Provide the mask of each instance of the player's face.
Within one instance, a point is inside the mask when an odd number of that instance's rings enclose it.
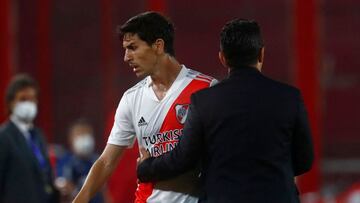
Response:
[[[144,77],[152,74],[155,70],[157,63],[157,55],[153,47],[148,45],[147,43],[139,38],[137,34],[127,33],[126,33],[123,38],[123,46],[125,50],[124,59],[125,62],[129,64],[129,65],[133,70],[137,77]]]

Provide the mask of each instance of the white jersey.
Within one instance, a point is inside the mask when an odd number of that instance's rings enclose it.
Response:
[[[150,75],[125,92],[120,102],[116,111],[114,124],[108,139],[109,144],[132,147],[137,137],[139,146],[147,149],[151,155],[155,157],[173,149],[178,142],[179,138],[182,134],[183,125],[186,119],[191,94],[201,89],[211,86],[218,82],[213,78],[187,68],[183,65],[180,72],[165,96],[162,100],[159,100],[151,87],[152,81]],[[166,191],[156,185],[144,183],[139,183],[136,193],[136,202],[161,203],[188,203],[197,202],[198,199],[192,196],[178,192],[171,191],[172,186],[176,187],[177,181],[169,181],[166,185]]]

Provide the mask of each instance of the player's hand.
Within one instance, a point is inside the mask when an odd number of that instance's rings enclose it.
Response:
[[[137,163],[138,165],[145,160],[151,157],[150,153],[144,148],[142,147],[140,147],[140,156],[137,160]]]

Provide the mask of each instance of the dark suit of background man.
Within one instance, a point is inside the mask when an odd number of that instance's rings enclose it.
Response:
[[[307,172],[311,167],[313,159],[313,151],[310,132],[304,105],[299,90],[295,88],[268,78],[261,74],[261,70],[264,59],[264,47],[263,42],[258,24],[254,21],[236,19],[226,24],[223,28],[221,34],[219,58],[222,64],[229,68],[229,77],[214,87],[193,94],[191,98],[191,104],[181,141],[175,150],[156,158],[151,157],[142,149],[142,162],[138,167],[138,177],[142,182],[163,180],[175,176],[192,168],[200,161],[202,165],[203,194],[198,201],[212,203],[288,203],[299,202],[297,189],[294,181],[294,177]]]
[[[51,170],[45,143],[39,130],[33,124],[33,120],[37,113],[37,102],[38,88],[37,84],[33,79],[26,75],[17,75],[9,84],[5,97],[8,111],[9,111],[9,119],[0,128],[0,203],[52,203],[56,202],[56,193],[52,183]]]

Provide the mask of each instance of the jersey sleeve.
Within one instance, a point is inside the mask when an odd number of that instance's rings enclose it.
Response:
[[[219,81],[217,79],[213,78],[210,83],[209,87],[211,87],[219,83]]]
[[[130,102],[128,100],[127,94],[124,94],[120,101],[116,111],[115,116],[114,123],[108,139],[108,144],[112,144],[114,145],[132,147],[134,143],[135,139],[135,130],[132,122],[132,118]]]

